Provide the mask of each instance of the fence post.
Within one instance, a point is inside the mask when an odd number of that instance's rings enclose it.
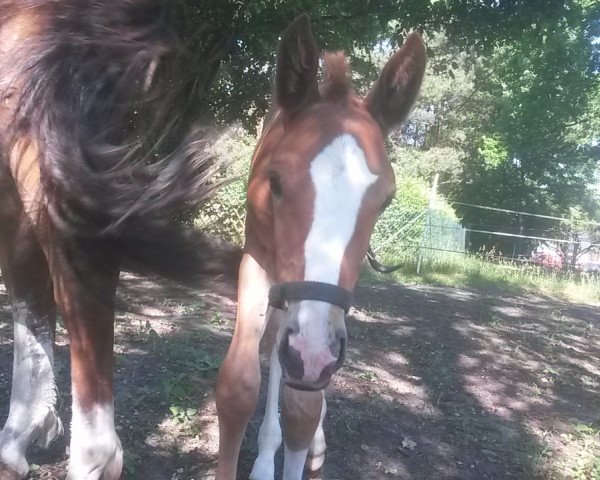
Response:
[[[430,192],[425,223],[419,247],[417,266],[417,270],[416,271],[417,275],[420,274],[420,271],[423,258],[423,249],[427,233],[428,227],[430,230],[431,213],[435,206],[439,176],[439,173],[435,173],[432,184]]]

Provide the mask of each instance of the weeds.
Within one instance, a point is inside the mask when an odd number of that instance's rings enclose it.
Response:
[[[136,473],[137,467],[140,461],[140,456],[134,452],[130,450],[124,450],[123,455],[123,471],[122,475],[124,480],[133,480],[137,478]]]
[[[178,405],[171,405],[169,408],[170,412],[171,412],[174,423],[184,423],[191,420],[196,414],[198,410],[195,408],[186,408],[182,406]]]
[[[586,424],[575,424],[573,433],[562,434],[561,437],[564,443],[577,451],[577,455],[569,455],[569,458],[559,465],[563,473],[574,480],[596,480],[600,479],[600,429]]]
[[[378,377],[377,376],[374,372],[367,371],[363,371],[357,374],[357,378],[359,378],[363,380],[371,381]]]

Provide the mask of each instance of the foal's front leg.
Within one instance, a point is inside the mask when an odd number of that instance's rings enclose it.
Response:
[[[50,247],[49,256],[51,271],[55,285],[55,297],[70,337],[72,392],[72,422],[69,465],[67,480],[117,480],[120,476],[122,465],[122,448],[114,427],[113,374],[114,300],[119,271],[115,259],[102,243],[96,242],[82,243],[64,239]]]
[[[253,256],[247,253],[243,257],[240,269],[238,293],[238,309],[235,330],[230,346],[219,372],[216,394],[216,401],[219,420],[219,453],[216,479],[221,480],[236,480],[237,464],[241,445],[247,425],[256,408],[259,393],[261,378],[259,359],[259,344],[268,320],[267,310],[269,283],[268,275]]]
[[[253,466],[250,476],[250,480],[274,480],[275,467],[274,463],[275,455],[281,444],[283,439],[279,416],[279,396],[282,373],[281,367],[276,346],[274,346],[270,355],[269,368],[268,391],[264,417],[259,430],[258,441],[259,454]],[[276,314],[275,310],[272,314]]]
[[[267,399],[264,418],[259,430],[258,443],[259,455],[255,461],[249,480],[275,480],[274,463],[275,455],[283,440],[279,414],[279,397],[282,375],[276,346],[271,351]],[[309,478],[318,478],[324,461],[326,445],[323,427],[323,422],[326,412],[326,403],[323,391],[311,394],[312,401],[318,404],[318,394],[322,395],[322,405],[318,425],[307,451],[303,447],[295,450],[286,445],[286,456],[284,460],[284,470],[286,474],[285,479],[300,480],[303,476],[303,470],[307,471]],[[303,440],[303,446],[310,437],[310,429]],[[288,422],[289,427],[287,431],[288,440],[293,432],[289,432],[292,427]],[[308,419],[309,424],[315,421]],[[295,441],[298,442],[297,431]],[[302,463],[306,457],[305,465]],[[315,410],[311,409],[313,415]]]
[[[283,480],[298,480],[302,479],[308,452],[313,442],[317,429],[322,423],[324,395],[324,391],[306,391],[296,390],[284,385],[282,391],[282,423],[285,443]]]
[[[29,468],[25,455],[28,445],[35,443],[45,447],[62,431],[62,424],[55,410],[56,390],[53,369],[53,347],[55,320],[55,307],[52,288],[46,260],[32,229],[24,225],[20,226],[16,224],[4,225],[0,234],[0,264],[12,304],[14,328],[14,356],[10,411],[4,427],[0,433],[0,480],[22,479],[27,475]]]

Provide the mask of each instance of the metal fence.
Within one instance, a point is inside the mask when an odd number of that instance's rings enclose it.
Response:
[[[600,236],[600,224],[595,222],[579,222],[566,218],[457,202],[451,204],[480,210],[483,221],[478,224],[464,225],[450,213],[448,208],[442,208],[436,197],[436,183],[434,179],[428,207],[420,210],[395,212],[394,216],[383,217],[376,226],[371,242],[374,253],[385,261],[394,264],[417,261],[417,273],[424,262],[446,260],[458,255],[474,254],[491,261],[504,261],[519,266],[534,265],[552,269],[565,269],[600,272],[600,244],[594,239]],[[519,228],[516,232],[505,226],[491,225],[484,223],[490,212],[501,215],[510,215],[520,220],[511,222],[522,226],[524,217],[539,217],[547,224],[569,224],[570,236],[557,236],[558,228],[546,229],[529,229]]]

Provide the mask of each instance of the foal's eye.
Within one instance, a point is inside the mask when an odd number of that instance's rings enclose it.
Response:
[[[283,193],[279,176],[277,174],[271,173],[269,175],[269,182],[271,191],[273,195],[277,197],[281,197]]]

